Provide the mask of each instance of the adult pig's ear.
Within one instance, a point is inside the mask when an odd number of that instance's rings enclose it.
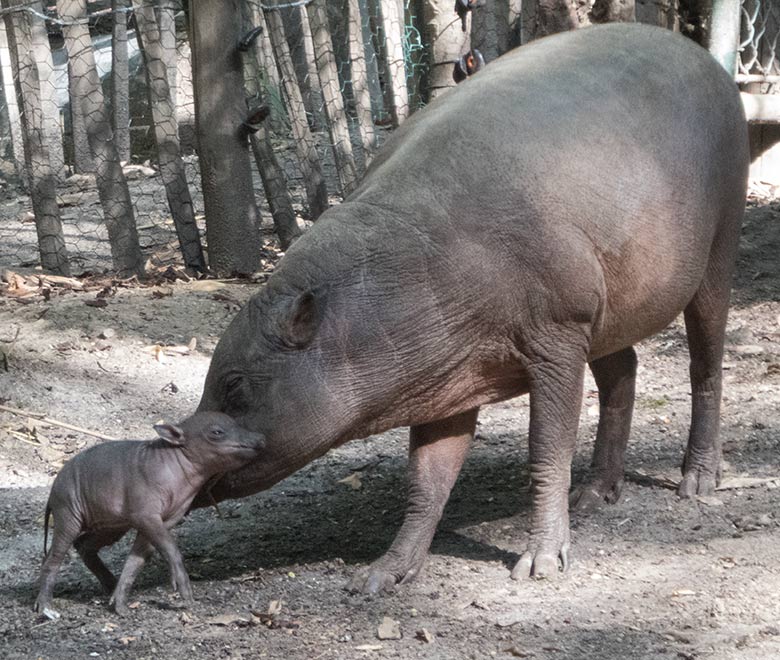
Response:
[[[319,302],[314,292],[307,291],[296,296],[283,312],[280,321],[280,335],[283,342],[287,345],[294,348],[304,348],[312,341],[321,322],[321,314]]]
[[[181,428],[172,424],[159,424],[154,425],[154,429],[157,433],[159,437],[172,446],[180,446],[184,445],[184,433]]]

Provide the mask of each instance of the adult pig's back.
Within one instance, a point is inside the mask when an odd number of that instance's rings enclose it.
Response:
[[[715,240],[736,241],[741,216],[748,159],[746,123],[735,83],[703,48],[669,31],[640,25],[613,24],[542,39],[502,57],[467,82],[442,103],[416,115],[397,131],[389,148],[375,161],[363,184],[350,200],[404,207],[419,229],[441,246],[450,242],[453,229],[493,252],[508,253],[525,273],[529,264],[557,279],[563,264],[577,262],[586,250],[600,262],[576,275],[597,277],[606,303],[599,328],[593,339],[591,358],[606,354],[662,329],[680,312],[698,289]]]

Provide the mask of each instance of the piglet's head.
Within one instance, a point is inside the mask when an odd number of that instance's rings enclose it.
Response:
[[[158,424],[153,427],[160,438],[173,447],[180,448],[190,461],[210,474],[237,469],[258,458],[265,446],[265,439],[261,434],[244,429],[230,416],[223,413],[213,412],[198,412],[177,425],[171,424]]]

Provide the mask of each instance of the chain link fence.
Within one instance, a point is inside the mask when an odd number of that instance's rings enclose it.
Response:
[[[780,34],[780,7],[775,0],[743,0],[741,9],[742,17],[742,33],[737,80],[743,84],[758,85],[753,91],[759,93],[777,93],[780,80],[780,62],[777,51]]]
[[[193,78],[188,30],[188,5],[179,0],[155,2],[60,0],[55,4],[1,0],[0,23],[0,269],[39,267],[66,275],[111,270],[129,273],[158,268],[179,264],[196,265],[198,257],[193,241],[205,241],[201,180],[195,146]],[[246,31],[238,47],[244,66],[248,130],[259,169],[253,175],[265,251],[278,251],[272,220],[281,205],[290,209],[301,226],[353,188],[387,131],[424,103],[428,58],[423,42],[420,3],[394,0],[307,0],[285,3],[249,0],[245,4]],[[276,162],[275,181],[267,179],[269,159]],[[133,254],[132,241],[141,249]]]

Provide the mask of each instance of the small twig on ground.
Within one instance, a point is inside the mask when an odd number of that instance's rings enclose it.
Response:
[[[30,440],[29,437],[22,433],[9,429],[5,431],[18,440],[37,447],[42,447],[41,443]]]
[[[57,420],[46,416],[45,414],[22,410],[3,405],[0,405],[0,411],[8,412],[12,414],[35,419],[41,422],[49,425],[56,426],[101,439],[105,441],[113,441],[119,439],[86,429]]]

